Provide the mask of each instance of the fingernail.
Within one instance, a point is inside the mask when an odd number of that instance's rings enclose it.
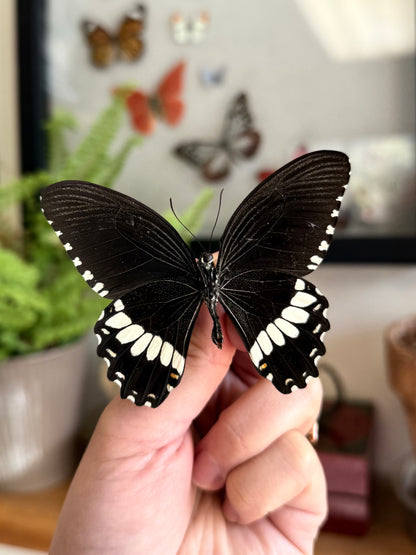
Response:
[[[219,489],[224,483],[224,479],[217,464],[207,451],[202,450],[195,455],[193,474],[193,480],[197,485],[203,489]]]
[[[238,514],[227,498],[226,498],[223,504],[223,512],[228,521],[233,523],[238,521]]]

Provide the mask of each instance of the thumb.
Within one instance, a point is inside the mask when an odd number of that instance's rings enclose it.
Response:
[[[223,333],[223,342],[222,349],[218,349],[211,340],[212,319],[204,303],[194,325],[182,380],[179,385],[172,391],[164,402],[156,408],[144,406],[139,407],[118,397],[111,402],[106,409],[101,420],[101,424],[105,421],[108,433],[113,433],[108,428],[116,428],[117,437],[126,439],[134,438],[135,442],[151,444],[151,448],[158,448],[170,442],[175,438],[184,434],[189,428],[192,422],[204,407],[222,380],[228,370],[235,352],[235,348],[226,334],[225,313],[220,314],[220,322]]]

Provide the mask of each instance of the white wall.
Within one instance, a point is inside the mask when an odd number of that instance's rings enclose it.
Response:
[[[388,325],[402,317],[416,313],[416,266],[352,265],[323,265],[313,275],[312,280],[327,297],[330,303],[328,315],[331,323],[331,329],[325,339],[327,353],[323,360],[331,364],[339,373],[345,386],[347,396],[352,399],[371,400],[376,406],[375,450],[373,463],[378,473],[393,474],[399,459],[411,449],[403,411],[388,383],[384,353],[383,334]]]

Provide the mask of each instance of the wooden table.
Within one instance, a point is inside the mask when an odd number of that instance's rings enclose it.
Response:
[[[316,546],[316,555],[416,555],[416,544],[406,535],[403,525],[404,512],[389,487],[384,484],[376,484],[373,500],[373,522],[367,535],[363,537],[357,537],[326,533],[321,533]],[[0,543],[3,543],[47,551],[67,489],[68,484],[62,484],[52,489],[41,492],[21,494],[0,494]]]

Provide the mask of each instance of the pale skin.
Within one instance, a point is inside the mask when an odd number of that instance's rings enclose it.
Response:
[[[104,410],[70,487],[51,546],[50,555],[104,555],[179,554],[183,555],[272,554],[294,555],[312,553],[314,541],[326,514],[326,489],[324,475],[314,448],[305,437],[318,416],[322,394],[319,379],[313,379],[306,388],[287,395],[280,394],[268,380],[258,377],[232,325],[223,313],[220,317],[225,339],[220,351],[210,340],[212,320],[203,305],[193,332],[184,376],[180,384],[159,408],[139,407],[117,397]]]

